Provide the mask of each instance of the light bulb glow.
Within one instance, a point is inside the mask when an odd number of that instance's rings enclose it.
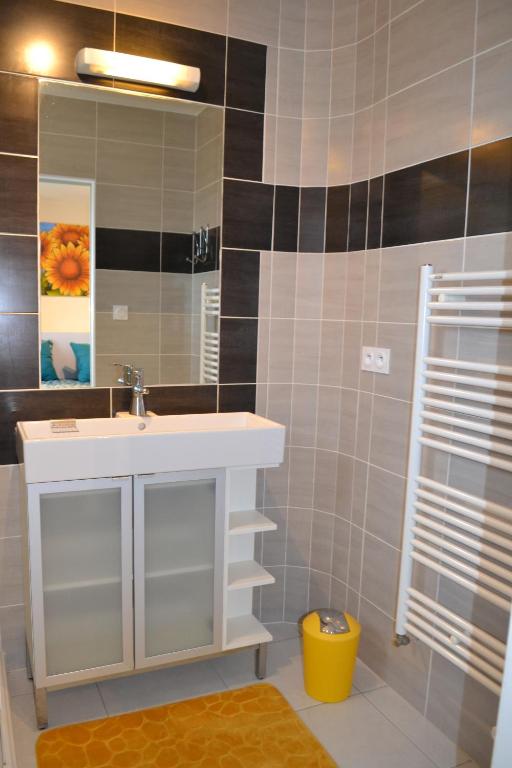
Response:
[[[161,86],[194,92],[199,88],[201,69],[175,63],[127,54],[89,48],[85,48],[80,50],[76,58],[76,67],[77,73],[97,77],[111,77],[121,80]]]
[[[26,65],[30,73],[37,74],[49,74],[53,68],[55,60],[55,53],[53,48],[49,43],[42,41],[36,41],[27,46],[25,50],[25,59]]]

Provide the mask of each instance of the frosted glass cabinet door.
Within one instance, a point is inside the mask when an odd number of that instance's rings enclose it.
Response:
[[[151,666],[168,660],[200,655],[219,645],[219,622],[222,582],[222,568],[220,562],[220,544],[223,540],[221,508],[223,501],[223,473],[206,472],[188,472],[136,477],[135,485],[134,538],[135,565],[136,666]]]
[[[35,659],[37,675],[47,677],[49,684],[57,682],[54,678],[75,680],[84,679],[98,673],[98,668],[112,672],[133,669],[131,562],[131,478],[116,479],[75,481],[34,485],[29,489],[29,515],[32,582],[39,594],[33,595]]]

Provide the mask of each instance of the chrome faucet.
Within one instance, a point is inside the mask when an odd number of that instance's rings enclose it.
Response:
[[[149,391],[144,385],[144,372],[142,368],[138,369],[131,365],[121,364],[115,364],[123,368],[122,376],[118,377],[118,383],[123,384],[132,388],[132,397],[129,411],[130,415],[142,417],[146,416],[146,410],[144,400],[144,395],[148,395]]]

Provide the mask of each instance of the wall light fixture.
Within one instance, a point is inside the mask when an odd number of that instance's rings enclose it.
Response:
[[[78,53],[76,59],[76,73],[96,77],[110,77],[121,80],[173,88],[191,92],[195,92],[199,89],[201,73],[199,68],[161,60],[92,48],[83,48]]]

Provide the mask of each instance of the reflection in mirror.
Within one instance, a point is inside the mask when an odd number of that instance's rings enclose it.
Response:
[[[42,388],[60,388],[116,385],[119,373],[115,363],[128,363],[144,370],[146,384],[213,383],[217,381],[219,335],[219,251],[222,198],[223,108],[122,93],[89,86],[44,82],[41,88],[39,210],[41,253],[41,308],[40,321]]]

